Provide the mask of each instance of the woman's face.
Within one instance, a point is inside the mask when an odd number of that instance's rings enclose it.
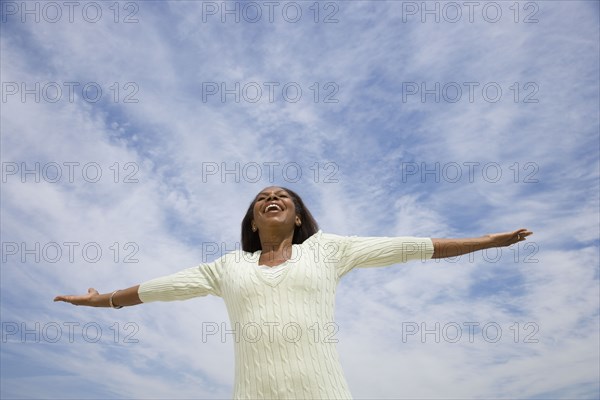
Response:
[[[296,215],[295,205],[289,193],[280,187],[267,187],[260,192],[256,198],[253,210],[253,224],[259,231],[265,228],[277,226],[277,227],[286,226],[293,230],[295,225],[301,221]]]

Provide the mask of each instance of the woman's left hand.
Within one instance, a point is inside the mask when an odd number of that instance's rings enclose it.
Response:
[[[505,247],[526,240],[526,237],[534,233],[527,229],[523,228],[512,232],[498,233],[485,235],[484,237],[488,238],[491,242],[491,247]]]

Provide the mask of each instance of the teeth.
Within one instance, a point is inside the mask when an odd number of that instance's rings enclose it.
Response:
[[[276,204],[271,204],[269,205],[265,208],[265,212],[267,212],[271,210],[272,209],[276,209],[280,211],[282,211],[282,209]]]

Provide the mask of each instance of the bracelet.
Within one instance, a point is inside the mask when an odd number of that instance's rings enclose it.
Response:
[[[122,308],[124,306],[115,306],[113,303],[113,296],[120,290],[116,290],[110,295],[109,300],[109,305],[111,308],[118,309]]]

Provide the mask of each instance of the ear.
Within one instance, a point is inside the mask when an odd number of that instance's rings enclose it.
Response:
[[[301,220],[299,216],[296,216],[296,218],[295,222],[296,226],[299,226],[297,227],[301,226]]]

